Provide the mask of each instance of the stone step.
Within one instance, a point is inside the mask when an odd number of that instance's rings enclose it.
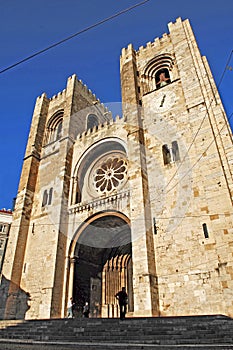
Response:
[[[80,342],[84,345],[85,342],[98,344],[102,342],[106,343],[114,343],[116,347],[120,348],[121,344],[125,343],[136,348],[143,344],[143,347],[154,346],[181,346],[189,345],[210,346],[218,344],[222,346],[233,347],[233,320],[224,316],[215,315],[217,316],[207,316],[155,318],[128,318],[122,321],[118,319],[59,319],[24,321],[0,321],[0,340],[5,339],[21,341],[45,341],[49,343],[54,342],[65,342],[71,346],[74,343]],[[86,346],[92,346],[91,344]]]
[[[225,345],[223,346],[218,344],[212,345],[206,345],[204,346],[198,345],[198,347],[195,345],[192,346],[188,345],[179,346],[181,345],[162,346],[164,345],[146,345],[140,344],[136,345],[124,343],[116,345],[112,343],[81,343],[83,344],[77,343],[73,344],[67,343],[59,344],[61,343],[56,343],[51,344],[45,343],[35,343],[31,344],[19,343],[20,342],[14,343],[6,343],[0,342],[0,346],[1,350],[43,350],[67,350],[71,349],[80,350],[143,350],[203,350],[227,350],[232,349],[232,345],[229,346]]]

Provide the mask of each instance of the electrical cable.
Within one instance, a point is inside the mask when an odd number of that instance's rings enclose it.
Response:
[[[40,50],[21,60],[1,70],[0,73],[1,74],[25,62],[30,60],[35,57],[51,49],[64,43],[65,42],[70,40],[79,35],[105,23],[119,16],[128,12],[137,7],[141,6],[146,3],[150,1],[151,0],[145,0],[121,11],[108,17],[85,28],[61,40],[41,50]]]

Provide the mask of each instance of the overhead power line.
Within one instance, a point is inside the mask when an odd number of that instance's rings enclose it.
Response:
[[[81,34],[90,30],[105,23],[130,11],[137,7],[141,6],[150,1],[151,0],[145,0],[125,9],[106,18],[75,33],[51,45],[41,50],[40,50],[21,60],[1,70],[0,73],[1,74],[25,62],[30,60],[35,57],[49,50],[66,42]]]

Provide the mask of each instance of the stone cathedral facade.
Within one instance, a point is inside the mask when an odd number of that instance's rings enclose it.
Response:
[[[206,58],[201,55],[188,20],[178,18],[175,23],[168,23],[169,33],[140,48],[136,51],[131,44],[122,50],[120,61],[123,117],[113,118],[110,112],[75,75],[69,77],[65,89],[50,99],[44,94],[37,98],[27,145],[8,244],[1,278],[1,318],[19,318],[34,319],[66,317],[67,300],[73,297],[76,303],[75,312],[78,317],[85,302],[89,301],[92,317],[117,317],[119,312],[115,294],[125,285],[129,296],[128,316],[170,316],[216,314],[233,315],[233,220],[232,199],[233,193],[232,170],[233,157],[232,134],[212,75]]]

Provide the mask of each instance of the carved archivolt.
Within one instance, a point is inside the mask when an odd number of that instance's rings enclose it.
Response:
[[[57,141],[61,138],[62,134],[62,126],[64,110],[62,109],[58,111],[48,120],[46,127],[46,133],[45,137],[44,144],[45,145],[49,143]]]
[[[167,53],[163,53],[165,54],[158,55],[156,56],[147,63],[143,70],[143,72],[141,78],[142,91],[144,95],[145,94],[154,90],[159,87],[162,87],[158,85],[160,73],[161,74],[162,72],[165,76],[165,79],[169,82],[173,81],[172,71],[174,63],[174,60],[171,54]]]

